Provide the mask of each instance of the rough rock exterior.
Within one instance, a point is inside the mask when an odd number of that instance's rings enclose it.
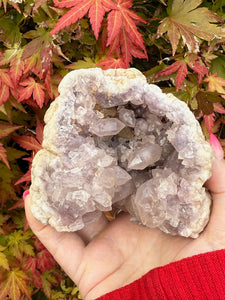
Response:
[[[211,199],[202,184],[210,177],[213,157],[211,148],[204,138],[199,125],[187,105],[170,94],[165,94],[155,85],[148,84],[144,76],[136,69],[122,69],[102,71],[100,68],[71,71],[62,81],[59,86],[60,95],[51,105],[45,116],[46,125],[44,131],[43,149],[34,158],[32,170],[32,184],[30,190],[32,198],[32,204],[31,209],[34,216],[44,224],[50,224],[59,231],[76,231],[97,220],[103,211],[110,211],[114,206],[130,213],[132,221],[151,227],[157,227],[167,233],[193,237],[197,237],[207,223],[209,216]]]

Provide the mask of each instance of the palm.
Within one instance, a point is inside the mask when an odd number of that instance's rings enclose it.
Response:
[[[53,255],[66,272],[78,285],[82,294],[85,299],[93,299],[99,296],[129,283],[139,278],[153,268],[158,267],[177,260],[200,253],[220,249],[225,247],[225,234],[224,229],[225,223],[223,213],[225,206],[224,195],[225,189],[224,184],[225,180],[225,163],[221,162],[213,168],[217,168],[208,184],[211,191],[215,193],[214,200],[213,211],[208,226],[198,239],[189,239],[165,234],[157,229],[150,229],[145,227],[132,224],[126,214],[119,215],[117,219],[107,225],[105,220],[102,223],[83,231],[79,235],[75,233],[59,233],[49,226],[45,226],[36,221],[31,214],[29,210],[29,199],[26,200],[26,212],[29,223],[34,232]],[[90,243],[85,245],[85,240]],[[95,239],[92,235],[96,233]]]

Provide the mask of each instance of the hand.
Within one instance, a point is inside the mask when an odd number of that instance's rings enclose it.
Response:
[[[157,229],[151,229],[141,226],[135,225],[129,221],[129,217],[126,213],[120,214],[113,222],[108,222],[104,216],[97,222],[84,229],[77,233],[58,232],[49,225],[45,226],[35,219],[29,209],[30,203],[30,196],[27,196],[25,203],[26,214],[30,227],[40,240],[51,253],[64,270],[78,286],[84,299],[88,300],[92,300],[100,296],[130,283],[139,278],[152,269],[193,255],[206,252],[225,248],[225,161],[216,159],[213,166],[213,175],[207,183],[207,186],[211,192],[213,199],[213,204],[212,211],[209,223],[203,232],[197,239],[185,238],[166,234]]]

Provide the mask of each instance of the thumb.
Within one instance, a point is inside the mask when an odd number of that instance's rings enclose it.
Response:
[[[213,201],[212,206],[212,210],[209,223],[206,229],[206,232],[209,238],[216,243],[218,242],[223,248],[225,245],[225,162],[223,158],[223,150],[219,142],[215,136],[211,137],[210,135],[210,142],[213,149],[216,157],[213,164],[212,171],[212,175],[210,179],[206,182],[206,186],[211,193]]]
[[[210,191],[211,193],[216,195],[225,194],[225,162],[224,160],[220,160],[216,158],[215,158],[212,169],[212,175],[210,179],[206,182],[206,186]],[[224,198],[224,202],[225,204],[225,200]]]

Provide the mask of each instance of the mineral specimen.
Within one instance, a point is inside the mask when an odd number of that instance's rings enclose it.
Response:
[[[44,131],[43,149],[35,156],[32,169],[32,184],[30,190],[32,198],[31,210],[36,218],[45,224],[50,224],[59,231],[76,231],[97,220],[104,211],[109,211],[116,207],[129,212],[132,221],[151,227],[157,227],[167,233],[176,234],[187,237],[197,237],[207,223],[210,210],[210,196],[202,185],[210,177],[213,157],[211,148],[204,138],[199,125],[185,103],[177,99],[171,94],[164,94],[157,85],[148,84],[144,76],[135,69],[122,69],[102,71],[100,68],[71,71],[62,81],[59,86],[60,95],[51,105],[45,116],[46,125]]]

